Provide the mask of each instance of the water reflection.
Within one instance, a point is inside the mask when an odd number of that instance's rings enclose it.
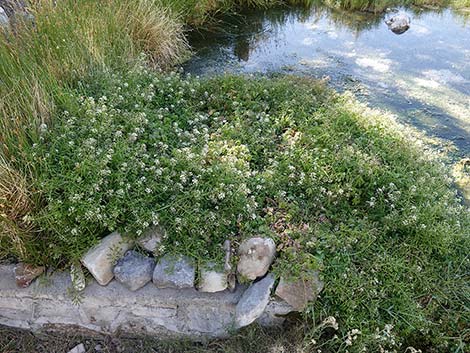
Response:
[[[391,110],[410,122],[431,134],[451,141],[465,153],[470,153],[470,24],[467,16],[448,9],[437,10],[414,8],[402,9],[411,19],[411,26],[408,32],[398,36],[392,33],[383,21],[393,14],[349,13],[316,6],[310,8],[276,9],[246,13],[235,18],[231,18],[213,32],[195,33],[191,39],[196,55],[186,66],[186,70],[199,74],[215,74],[224,72],[267,73],[285,72],[320,77],[328,76],[332,85],[339,90],[349,90],[373,105]]]

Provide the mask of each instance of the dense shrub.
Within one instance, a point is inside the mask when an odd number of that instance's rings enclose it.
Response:
[[[306,276],[309,270],[321,268],[327,285],[320,299],[306,314],[307,320],[313,319],[309,334],[313,341],[324,341],[332,349],[368,350],[437,347],[442,351],[464,344],[465,332],[460,332],[469,318],[465,306],[469,298],[468,278],[469,211],[460,205],[444,167],[437,157],[416,144],[413,136],[377,113],[365,111],[345,96],[336,96],[315,81],[290,77],[267,79],[227,77],[203,80],[188,76],[156,74],[141,68],[120,74],[103,73],[81,83],[70,95],[69,102],[54,125],[43,128],[41,140],[31,151],[40,171],[37,188],[42,191],[44,207],[34,218],[43,231],[49,255],[36,258],[54,264],[78,257],[100,237],[117,228],[132,237],[138,237],[143,229],[157,222],[169,231],[160,252],[180,252],[202,261],[222,259],[222,242],[228,238],[236,243],[245,237],[254,235],[271,236],[276,240],[280,254],[273,270],[280,276]],[[340,328],[336,335],[328,334],[338,323]]]

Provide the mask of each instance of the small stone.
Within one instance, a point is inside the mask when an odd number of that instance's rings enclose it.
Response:
[[[209,263],[205,268],[201,269],[200,274],[200,283],[198,289],[202,292],[211,292],[211,293],[223,291],[223,290],[227,289],[228,284],[227,283],[227,274],[223,271],[216,271],[214,263]]]
[[[274,241],[269,238],[253,238],[243,241],[238,250],[239,256],[239,260],[237,268],[238,273],[244,278],[251,280],[264,276],[267,272],[275,257],[276,251],[276,247]]]
[[[85,276],[80,263],[76,263],[78,264],[72,264],[71,267],[70,272],[72,285],[74,289],[75,290],[79,292],[84,290],[86,286],[86,281]]]
[[[297,311],[303,311],[306,307],[308,303],[314,301],[323,288],[324,284],[320,279],[318,272],[314,272],[310,279],[306,280],[302,280],[288,281],[281,277],[280,281],[276,289],[275,293],[278,297],[283,299]]]
[[[80,344],[71,349],[68,353],[85,353],[86,351],[85,347],[84,347],[83,343],[80,343]]]
[[[271,290],[274,284],[274,277],[269,273],[265,278],[251,285],[243,294],[236,307],[235,318],[235,324],[238,328],[246,326],[253,322],[261,316],[265,310],[268,304]]]
[[[267,327],[279,326],[283,324],[285,320],[285,315],[295,311],[293,307],[283,300],[278,298],[271,298],[263,313],[256,321],[262,326]]]
[[[29,264],[19,263],[15,268],[15,277],[17,286],[21,288],[25,288],[29,286],[35,278],[39,276],[45,271],[45,267],[41,266],[37,267]]]
[[[225,251],[225,261],[224,268],[227,273],[230,273],[232,269],[231,266],[231,244],[230,240],[226,240],[223,245],[223,247]]]
[[[195,273],[195,268],[189,258],[183,256],[179,256],[175,258],[169,256],[165,256],[158,261],[153,274],[153,283],[159,288],[190,288],[194,287]]]
[[[162,227],[158,226],[154,226],[146,230],[141,238],[137,241],[140,246],[141,246],[148,251],[154,253],[157,248],[157,247],[161,242],[165,235],[165,232]]]
[[[152,280],[152,276],[155,264],[154,260],[135,251],[128,251],[123,258],[119,260],[114,268],[114,275],[117,281],[121,283],[129,289],[129,290],[134,291],[142,287]]]
[[[106,285],[114,278],[113,270],[114,264],[116,260],[123,256],[126,251],[130,249],[131,245],[129,242],[124,241],[118,232],[114,232],[101,240],[99,244],[89,250],[82,259],[82,263],[90,272],[100,285]]]
[[[236,288],[236,274],[232,273],[229,273],[227,277],[228,288],[230,292],[234,292]]]
[[[389,29],[396,34],[402,34],[407,31],[410,27],[410,23],[411,21],[409,16],[403,13],[398,13],[398,14],[392,17],[385,21]]]

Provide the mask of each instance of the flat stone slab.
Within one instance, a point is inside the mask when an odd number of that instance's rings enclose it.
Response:
[[[274,277],[269,273],[266,277],[257,282],[252,284],[244,293],[237,305],[236,310],[235,324],[237,328],[247,326],[259,318],[264,312],[269,302],[271,290],[274,284]]]
[[[114,278],[113,270],[114,264],[119,258],[123,256],[126,251],[130,249],[131,244],[125,241],[117,231],[101,239],[97,245],[92,248],[83,256],[82,261],[83,265],[87,268],[99,284],[105,286]]]
[[[128,251],[123,258],[118,261],[113,271],[116,279],[130,290],[134,291],[139,289],[151,281],[155,265],[154,260],[135,251]]]
[[[245,289],[245,286],[238,286],[234,292],[226,291],[215,293],[202,293],[193,288],[185,289],[160,289],[150,283],[134,293],[115,280],[104,287],[93,281],[81,292],[82,296],[79,304],[74,304],[68,293],[72,285],[69,272],[61,272],[46,276],[45,280],[33,282],[28,288],[18,288],[15,282],[14,265],[0,265],[0,324],[38,331],[45,328],[64,328],[72,326],[103,333],[111,333],[122,332],[139,335],[143,334],[169,338],[188,338],[196,340],[219,337],[227,337],[234,327],[235,309]]]
[[[195,275],[195,268],[192,262],[189,258],[182,256],[170,257],[172,256],[165,256],[158,261],[153,274],[153,283],[159,288],[175,288],[179,289],[184,288],[190,288],[194,287]]]

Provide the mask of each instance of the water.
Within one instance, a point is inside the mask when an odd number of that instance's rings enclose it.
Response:
[[[320,78],[328,77],[332,86],[340,91],[347,90],[354,92],[357,97],[375,107],[383,108],[393,112],[404,121],[412,124],[428,134],[442,139],[459,150],[457,154],[461,157],[470,153],[470,25],[469,14],[455,12],[451,10],[433,11],[416,9],[398,9],[411,17],[411,27],[405,34],[397,35],[390,31],[383,21],[394,14],[390,13],[380,15],[352,14],[331,11],[324,8],[315,7],[308,9],[276,9],[252,12],[224,21],[219,28],[211,32],[193,34],[191,40],[196,55],[187,64],[185,70],[202,75],[220,74],[224,72],[245,73],[286,73],[308,75]]]

